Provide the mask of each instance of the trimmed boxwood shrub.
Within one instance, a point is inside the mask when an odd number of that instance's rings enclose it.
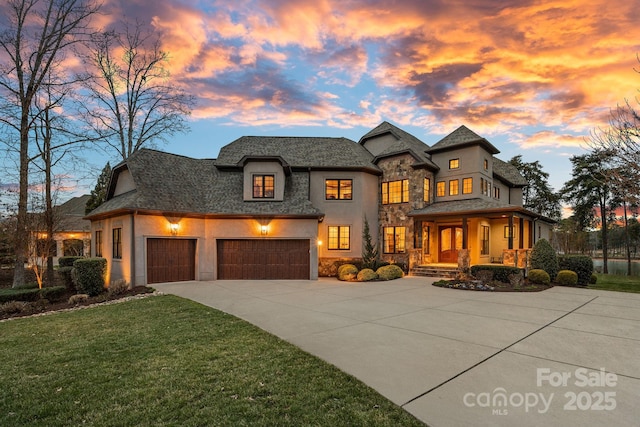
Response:
[[[505,283],[510,283],[509,276],[521,273],[521,269],[516,267],[511,266],[499,265],[475,265],[471,267],[471,274],[475,277],[479,277],[478,274],[481,271],[489,271],[493,273],[493,280]]]
[[[598,279],[596,275],[594,274],[592,274],[589,280],[589,284],[596,284]]]
[[[378,268],[376,272],[380,280],[391,280],[403,277],[404,273],[401,267],[397,265],[393,264]]]
[[[64,286],[54,286],[52,287],[44,287],[40,290],[40,294],[42,298],[49,300],[54,302],[62,300],[67,292],[67,288]]]
[[[549,275],[545,270],[539,269],[531,269],[528,274],[528,278],[530,282],[538,284],[549,285],[551,280]]]
[[[342,264],[338,269],[338,279],[344,281],[351,281],[357,279],[358,269],[355,265],[351,264]]]
[[[584,255],[565,255],[558,257],[559,267],[562,270],[569,270],[574,272],[577,274],[578,278],[577,284],[581,286],[586,286],[589,282],[594,269],[593,261],[591,257]]]
[[[75,285],[73,279],[73,267],[69,267],[65,266],[66,267],[59,267],[57,270],[58,275],[68,290],[75,290]]]
[[[578,277],[577,273],[569,270],[560,270],[557,275],[555,282],[560,285],[565,286],[576,286],[578,282]]]
[[[36,288],[20,289],[0,289],[0,303],[3,303],[13,301],[34,301],[39,298],[40,293],[40,289]]]
[[[87,294],[91,296],[96,296],[105,290],[105,271],[107,262],[105,258],[85,258],[81,259],[77,259],[74,263],[74,268],[76,272],[76,277],[77,281],[76,285],[78,292]]]
[[[73,267],[75,261],[79,259],[84,259],[84,257],[80,256],[63,256],[58,259],[58,263],[59,267]]]
[[[367,268],[366,268],[357,273],[357,280],[363,282],[375,280],[379,279],[377,273],[371,269]]]
[[[534,246],[531,252],[530,261],[530,267],[533,269],[541,269],[547,272],[551,280],[554,280],[559,270],[558,259],[557,254],[550,244],[546,239],[540,239]]]

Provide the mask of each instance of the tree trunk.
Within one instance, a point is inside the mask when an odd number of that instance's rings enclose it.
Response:
[[[627,208],[626,201],[623,202],[624,216],[624,226],[625,242],[627,261],[627,275],[631,277],[632,269],[631,252],[631,248],[629,230],[628,223]]]
[[[28,119],[29,121],[28,109],[23,109],[21,117],[20,148],[19,192],[18,209],[15,239],[15,258],[16,256],[13,284],[14,288],[24,284],[25,282],[25,264],[27,257],[29,233],[27,225],[28,183],[28,172],[29,158],[28,153],[29,139],[28,130],[29,132]]]
[[[607,228],[608,228],[606,204],[601,201],[600,207],[600,211],[602,222],[602,240],[603,262],[603,273],[608,275],[608,237]]]

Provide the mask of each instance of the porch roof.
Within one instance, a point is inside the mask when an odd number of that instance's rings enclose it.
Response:
[[[549,223],[555,223],[556,221],[524,208],[520,206],[500,203],[499,201],[481,198],[474,198],[472,199],[459,200],[434,203],[422,209],[411,210],[408,215],[413,217],[424,216],[432,217],[439,216],[483,216],[493,218],[497,218],[512,214],[519,214],[533,218],[542,220]]]

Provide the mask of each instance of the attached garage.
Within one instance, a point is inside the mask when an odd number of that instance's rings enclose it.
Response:
[[[148,238],[147,241],[147,284],[157,283],[183,281],[195,280],[195,275],[196,239],[191,239]]]
[[[310,276],[310,241],[301,239],[289,239],[285,240],[271,239],[248,239],[244,240],[217,240],[218,279],[225,280],[234,280],[239,279],[248,280],[289,279],[308,280]]]

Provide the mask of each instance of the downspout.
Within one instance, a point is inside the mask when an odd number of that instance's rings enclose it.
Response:
[[[131,216],[131,258],[130,256],[131,264],[131,282],[130,286],[133,287],[135,286],[135,280],[136,276],[135,271],[135,233],[135,216],[137,212],[135,210]]]

